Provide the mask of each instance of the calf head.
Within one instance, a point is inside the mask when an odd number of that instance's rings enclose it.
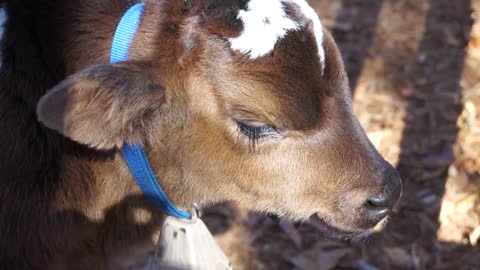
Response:
[[[178,205],[188,207],[195,202],[205,204],[233,200],[253,210],[271,213],[297,220],[304,220],[316,214],[330,230],[343,233],[360,234],[379,227],[393,209],[401,193],[401,182],[395,169],[380,156],[368,139],[353,113],[347,77],[334,40],[322,26],[313,9],[303,0],[207,0],[191,1],[176,0],[147,2],[143,19],[130,51],[130,60],[121,64],[92,66],[69,77],[43,97],[38,106],[39,119],[47,126],[78,142],[100,149],[118,149],[125,140],[143,145],[166,193]]]

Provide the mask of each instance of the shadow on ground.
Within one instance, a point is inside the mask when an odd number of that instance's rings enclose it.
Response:
[[[341,7],[336,17],[334,27],[332,33],[338,45],[343,57],[349,77],[350,85],[353,93],[355,91],[359,78],[365,62],[369,55],[369,48],[371,47],[378,21],[380,12],[384,1],[382,0],[369,1],[359,0],[342,0]],[[352,44],[357,44],[360,46],[352,46]]]

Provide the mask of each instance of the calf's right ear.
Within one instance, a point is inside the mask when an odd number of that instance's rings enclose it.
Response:
[[[106,150],[121,146],[125,140],[135,141],[141,138],[147,114],[162,105],[165,100],[165,90],[160,84],[156,83],[151,70],[146,64],[130,62],[119,64],[94,66],[69,77],[49,91],[46,95],[41,98],[37,106],[37,114],[39,121],[48,127],[57,131],[73,140],[94,148]]]

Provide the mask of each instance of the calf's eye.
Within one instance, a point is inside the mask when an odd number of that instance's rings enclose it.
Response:
[[[239,128],[239,131],[250,139],[252,140],[256,140],[267,137],[277,138],[281,135],[278,132],[273,126],[265,124],[252,123],[246,122],[237,121],[237,124]]]

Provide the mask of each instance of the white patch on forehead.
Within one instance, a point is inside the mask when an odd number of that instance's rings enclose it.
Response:
[[[240,36],[230,39],[232,49],[249,55],[253,59],[264,56],[272,52],[276,43],[284,37],[288,31],[293,31],[300,30],[304,22],[297,22],[287,16],[283,3],[287,3],[296,4],[303,15],[308,20],[312,22],[315,36],[318,48],[318,54],[323,70],[325,66],[325,51],[323,47],[323,27],[318,16],[312,7],[304,0],[250,0],[246,10],[241,10],[237,17],[243,22],[244,28]]]
[[[253,59],[267,55],[273,50],[277,41],[284,37],[289,30],[295,30],[299,29],[299,25],[288,17],[280,0],[250,0],[246,10],[241,10],[237,16],[243,23],[244,28],[240,36],[230,39],[232,49],[249,55]]]
[[[4,32],[4,25],[7,19],[7,17],[6,12],[4,8],[0,6],[0,45],[1,43],[3,38]],[[2,53],[0,50],[0,67],[2,66],[2,62],[3,56],[2,58]]]

